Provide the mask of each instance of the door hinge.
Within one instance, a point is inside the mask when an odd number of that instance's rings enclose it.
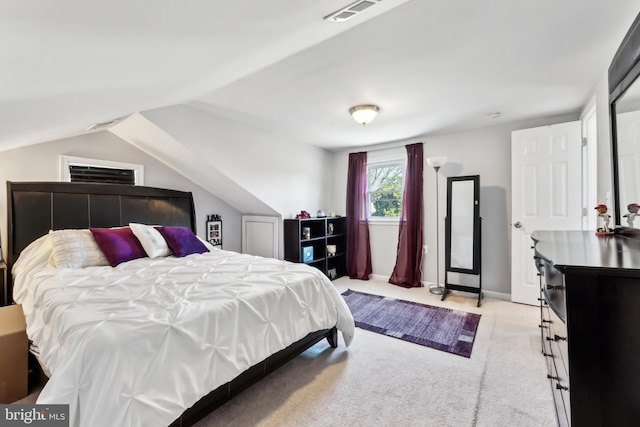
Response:
[[[582,139],[582,146],[585,147],[587,146],[587,139],[588,138],[584,137]]]
[[[582,216],[585,217],[589,214],[588,213],[587,208],[583,207],[582,210]]]

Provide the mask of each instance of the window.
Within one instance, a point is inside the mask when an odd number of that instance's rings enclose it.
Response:
[[[109,183],[135,185],[144,185],[144,181],[143,177],[144,169],[143,165],[76,157],[62,155],[61,158],[61,178],[62,182]]]
[[[367,197],[369,205],[369,218],[400,218],[404,180],[405,164],[401,161],[394,161],[367,165]]]

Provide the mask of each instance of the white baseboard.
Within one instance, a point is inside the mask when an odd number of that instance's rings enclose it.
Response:
[[[378,274],[370,274],[370,279],[386,282],[388,282],[389,278],[389,276],[382,275]]]
[[[511,301],[511,293],[505,293],[487,290],[483,289],[483,293],[484,297],[499,300],[507,301]],[[378,274],[370,274],[370,279],[383,282],[388,283],[389,277],[384,275]],[[427,287],[430,285],[435,283],[426,282],[422,282],[423,286]],[[470,295],[476,295],[478,294],[467,293]],[[458,292],[463,292],[461,291],[455,291]]]

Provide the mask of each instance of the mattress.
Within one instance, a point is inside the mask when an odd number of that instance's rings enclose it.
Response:
[[[354,330],[353,318],[346,304],[333,285],[320,271],[310,266],[220,250],[178,258],[174,256],[136,259],[114,267],[106,266],[58,269],[50,262],[50,244],[45,236],[24,251],[14,268],[14,299],[23,305],[27,322],[27,333],[33,344],[32,349],[50,378],[40,394],[37,404],[70,404],[70,426],[167,426],[202,397],[254,365],[312,332],[337,326],[347,346],[352,341]]]

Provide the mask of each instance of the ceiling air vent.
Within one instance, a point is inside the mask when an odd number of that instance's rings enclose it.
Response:
[[[359,13],[378,3],[383,0],[360,0],[328,15],[322,19],[335,22],[342,22],[347,20]]]

